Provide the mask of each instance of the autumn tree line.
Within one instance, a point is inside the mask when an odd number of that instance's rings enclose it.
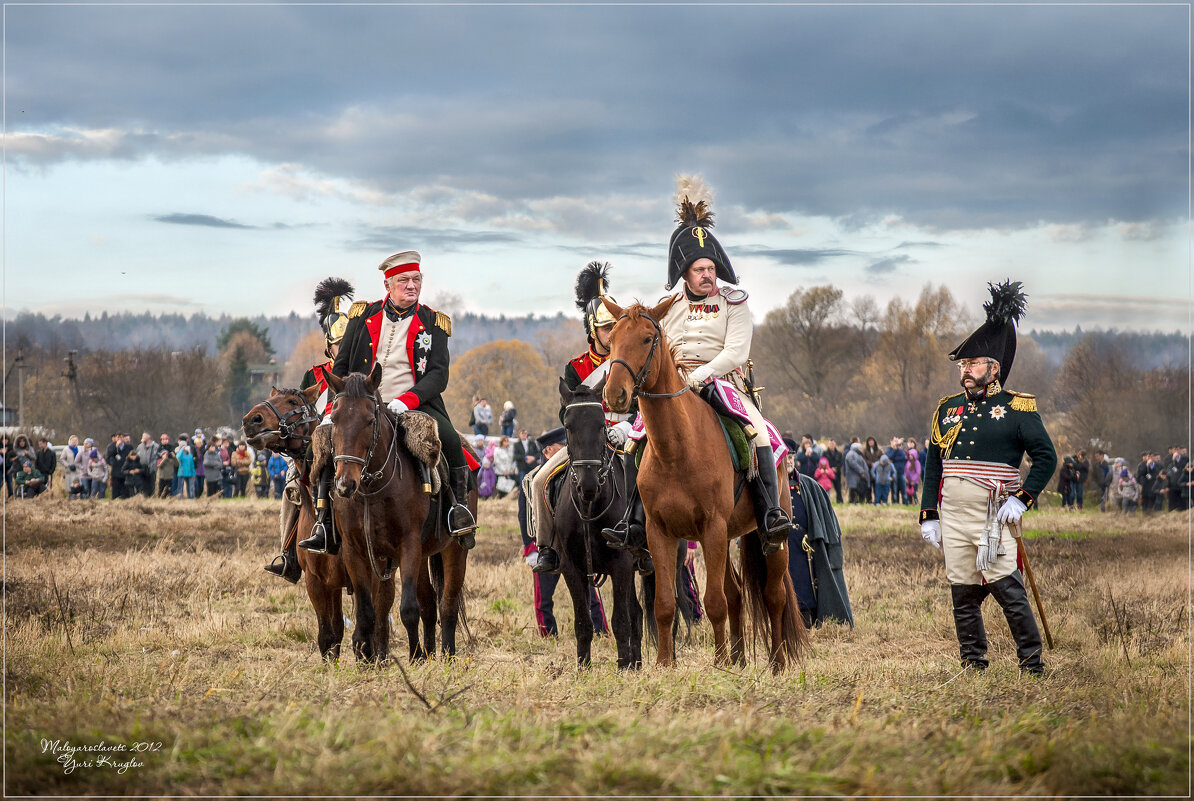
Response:
[[[781,306],[757,321],[751,354],[766,413],[781,429],[846,442],[852,437],[926,436],[929,416],[939,398],[957,392],[957,374],[944,355],[977,325],[982,310],[965,308],[945,286],[926,285],[915,299],[894,299],[883,308],[869,295],[848,299],[840,288],[827,285],[796,289]],[[252,319],[226,319],[215,338],[214,349],[200,343],[184,348],[146,344],[120,349],[83,347],[71,337],[38,337],[19,329],[6,340],[8,364],[19,354],[26,369],[24,384],[25,424],[41,426],[58,443],[70,432],[102,437],[113,431],[176,432],[238,426],[241,415],[256,399],[248,378],[249,366],[275,362],[284,386],[297,386],[306,368],[322,359],[322,336],[312,318],[298,340],[285,317],[287,353],[276,353],[271,329]],[[1034,394],[1060,453],[1099,448],[1133,459],[1142,451],[1187,441],[1189,374],[1187,363],[1169,355],[1165,364],[1145,364],[1148,354],[1184,352],[1186,342],[1179,336],[1096,331],[1072,338],[1058,367],[1031,335],[1021,332],[1009,388]],[[487,318],[463,314],[454,325],[452,377],[445,399],[454,421],[463,429],[475,394],[486,396],[497,409],[508,399],[516,405],[520,425],[536,433],[559,423],[557,381],[566,361],[586,347],[580,322],[565,317]],[[15,376],[11,370],[7,380],[7,404],[16,406]],[[1056,351],[1057,335],[1049,331],[1047,346]]]

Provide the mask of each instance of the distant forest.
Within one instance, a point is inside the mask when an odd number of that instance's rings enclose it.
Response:
[[[56,352],[64,350],[95,351],[115,351],[145,348],[164,348],[174,351],[189,351],[197,347],[212,355],[218,352],[217,341],[225,329],[237,318],[226,315],[211,317],[206,315],[103,313],[94,317],[88,314],[82,320],[22,312],[14,319],[6,322],[6,336],[9,353],[15,348],[30,347]],[[454,316],[452,351],[457,356],[478,345],[497,340],[518,340],[534,342],[540,333],[554,329],[568,319],[562,313],[552,316],[492,317],[465,313]],[[246,318],[267,335],[278,362],[285,361],[303,337],[319,329],[315,316],[292,313],[286,316],[256,316]]]
[[[179,352],[197,347],[214,356],[218,339],[234,318],[228,315],[210,317],[206,315],[103,313],[78,320],[23,312],[5,324],[8,350],[30,346],[45,350],[114,351],[142,348],[165,348]],[[1188,339],[1181,332],[1084,331],[1079,327],[1071,331],[1028,331],[1053,366],[1060,366],[1073,346],[1091,333],[1116,341],[1131,363],[1142,370],[1182,367],[1189,363]],[[489,316],[465,313],[454,316],[452,352],[458,356],[479,345],[500,340],[519,340],[533,344],[571,319],[560,313],[553,316]],[[258,329],[266,332],[278,361],[284,361],[303,337],[318,329],[314,317],[292,313],[286,316],[259,316],[248,318]]]

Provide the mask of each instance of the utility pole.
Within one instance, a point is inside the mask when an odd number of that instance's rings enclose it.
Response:
[[[70,391],[72,412],[71,417],[72,425],[77,428],[81,425],[81,406],[78,387],[78,370],[75,357],[79,351],[70,349],[64,360],[68,368],[61,374],[68,380]]]

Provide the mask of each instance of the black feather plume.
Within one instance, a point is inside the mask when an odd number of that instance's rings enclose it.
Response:
[[[702,199],[694,204],[686,195],[679,203],[677,214],[677,221],[685,226],[699,226],[711,229],[714,225],[714,215],[706,201]]]
[[[988,283],[988,287],[991,295],[991,301],[984,304],[988,322],[997,322],[1001,323],[1018,322],[1025,312],[1027,305],[1027,295],[1022,292],[1022,283],[1009,280],[999,284]]]
[[[323,319],[331,312],[334,298],[339,297],[346,297],[350,298],[355,290],[350,283],[344,279],[336,277],[330,277],[321,281],[316,287],[313,302],[319,318]]]
[[[581,270],[577,277],[575,287],[576,307],[584,313],[589,302],[607,292],[609,288],[608,272],[611,265],[607,262],[592,261]]]

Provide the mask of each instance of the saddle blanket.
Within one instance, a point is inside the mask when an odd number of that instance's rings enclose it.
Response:
[[[750,418],[739,395],[733,385],[722,379],[714,379],[712,383],[719,398],[727,409],[744,425],[750,424]],[[767,430],[773,453],[776,468],[778,469],[788,452],[788,448],[784,443],[781,435],[771,421],[765,418]],[[627,438],[638,443],[647,435],[641,412],[636,417]]]

